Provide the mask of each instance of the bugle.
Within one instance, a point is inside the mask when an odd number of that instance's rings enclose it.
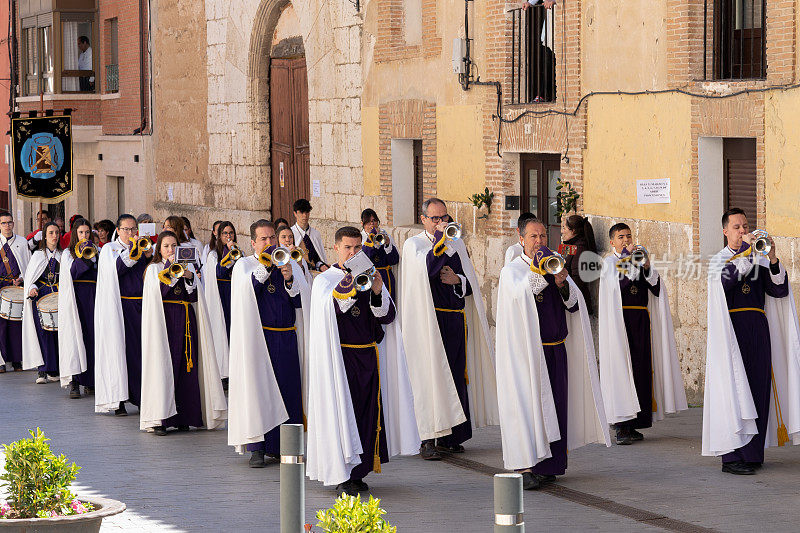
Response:
[[[371,269],[355,276],[354,281],[355,288],[359,292],[364,292],[370,290],[372,286],[374,276],[377,270],[373,267]]]
[[[552,252],[554,254],[541,258],[539,268],[544,271],[552,275],[555,275],[561,272],[565,266],[565,258],[556,252]]]
[[[444,236],[449,240],[457,240],[461,238],[462,232],[462,226],[455,222],[451,222],[447,224],[444,230]]]
[[[772,246],[769,235],[765,230],[759,230],[754,230],[753,234],[756,238],[751,245],[753,250],[754,251],[765,256],[769,254],[772,248]]]
[[[98,253],[98,249],[94,243],[86,239],[81,239],[75,246],[75,255],[80,258],[87,259],[91,259],[95,257]]]
[[[385,232],[381,231],[381,232],[374,235],[373,238],[373,242],[377,245],[382,247],[387,245],[389,241],[389,237],[388,236]]]

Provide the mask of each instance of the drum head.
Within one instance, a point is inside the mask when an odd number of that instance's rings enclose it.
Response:
[[[19,286],[8,286],[0,289],[0,297],[4,300],[22,303],[24,300],[24,292],[23,287]]]
[[[59,293],[55,292],[46,295],[41,298],[37,303],[38,309],[42,312],[58,312],[58,299]]]

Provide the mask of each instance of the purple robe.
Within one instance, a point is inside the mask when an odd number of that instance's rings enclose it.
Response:
[[[273,370],[289,419],[284,423],[299,424],[304,423],[302,399],[301,372],[296,329],[295,331],[296,309],[301,307],[300,295],[290,297],[285,287],[285,281],[279,269],[272,268],[267,279],[262,284],[253,275],[252,280],[263,331]],[[277,457],[280,452],[280,427],[278,426],[266,433],[264,441],[247,445],[247,451],[262,451]]]
[[[648,428],[652,426],[652,410],[653,394],[652,383],[653,377],[651,335],[651,328],[649,312],[645,309],[637,309],[642,307],[646,308],[648,304],[648,290],[658,297],[660,293],[660,277],[655,286],[649,284],[645,279],[649,274],[649,270],[640,269],[638,278],[632,282],[628,277],[623,277],[619,280],[624,321],[631,359],[631,364],[635,388],[640,405],[640,410],[635,418],[616,424],[619,427],[634,429]]]
[[[0,318],[0,350],[6,363],[12,363],[14,368],[22,368],[22,321],[14,321]],[[8,261],[7,266],[4,262],[0,261],[0,288],[12,285],[15,280],[22,276],[16,259],[8,243],[3,245],[3,250]]]
[[[771,342],[767,318],[763,312],[766,295],[778,298],[787,297],[789,292],[788,275],[784,278],[783,284],[777,285],[772,281],[770,273],[778,274],[781,270],[778,263],[766,267],[758,265],[740,278],[733,263],[728,263],[723,269],[721,278],[732,323],[755,406],[757,415],[756,424],[758,432],[746,445],[722,456],[722,463],[737,462],[763,463],[766,432],[769,415],[771,389]],[[746,250],[748,245],[743,243],[738,253]]]
[[[392,299],[396,301],[396,280],[391,267],[399,263],[399,254],[396,246],[391,246],[391,251],[387,253],[385,247],[381,246],[370,246],[365,244],[362,249],[374,264],[389,292]]]
[[[218,263],[216,267],[217,284],[224,316],[228,340],[230,340],[231,304],[231,286],[232,270],[235,263],[231,263],[228,267],[223,266]],[[223,246],[222,257],[228,254],[230,250],[227,246]]]
[[[79,384],[90,388],[94,388],[94,341],[95,337],[94,328],[94,315],[97,274],[97,263],[90,260],[75,258],[71,266],[71,273],[78,314],[81,326],[86,355],[87,370],[76,377]]]
[[[142,313],[142,300],[144,275],[149,259],[143,255],[133,266],[129,267],[123,261],[121,256],[117,258],[117,268],[125,334],[125,345],[128,380],[129,402],[138,407],[140,405],[141,391],[142,351],[141,333]],[[127,249],[121,252],[127,254]]]
[[[306,232],[302,239],[302,243],[305,247],[307,251],[307,260],[309,267],[313,270],[319,270],[320,266],[324,264],[321,259],[320,255],[316,250],[307,232]]]
[[[561,438],[557,441],[550,443],[551,457],[541,461],[532,467],[532,472],[541,475],[564,475],[567,465],[568,396],[568,369],[567,354],[564,342],[568,334],[566,311],[573,312],[578,310],[577,304],[567,309],[564,302],[569,298],[569,284],[560,290],[556,284],[554,276],[546,273],[547,286],[540,294],[535,296],[539,320],[540,334],[543,345],[543,351],[552,391]]]
[[[383,340],[384,334],[382,325],[391,323],[395,319],[396,309],[392,301],[385,317],[375,317],[370,306],[380,308],[382,303],[382,295],[375,295],[371,290],[356,293],[355,303],[344,312],[338,299],[334,299],[343,360],[356,421],[363,452],[360,456],[361,462],[351,471],[351,479],[362,479],[373,470],[376,445],[381,464],[389,461],[382,404],[379,395],[380,384],[377,347],[369,346],[373,343],[378,344]]]
[[[190,293],[186,290],[184,279],[182,277],[173,287],[159,282],[162,296],[168,342],[171,357],[175,394],[176,414],[163,421],[162,426],[167,427],[189,426],[200,427],[204,425],[202,413],[198,368],[201,363],[198,356],[198,345],[200,341],[197,328],[197,320],[193,306],[184,304],[181,302],[196,303],[198,298],[197,289]],[[187,369],[189,360],[193,364]]]
[[[38,289],[38,296],[32,301],[34,316],[34,322],[42,354],[44,364],[38,367],[38,371],[47,373],[54,376],[59,376],[58,342],[57,331],[46,331],[42,327],[37,305],[40,299],[48,294],[58,291],[58,283],[59,263],[54,256],[49,261],[42,275],[36,280],[35,284]]]
[[[427,254],[427,266],[433,301],[439,329],[457,393],[467,420],[452,428],[452,434],[438,439],[439,444],[449,447],[454,447],[472,438],[471,416],[469,406],[466,363],[467,351],[467,326],[464,312],[465,297],[472,294],[472,289],[465,277],[463,284],[454,286],[445,284],[440,281],[439,275],[442,268],[447,265],[458,275],[465,276],[457,253],[450,256],[445,252],[436,257],[432,248]],[[438,230],[434,236],[434,242],[438,243],[444,236]]]

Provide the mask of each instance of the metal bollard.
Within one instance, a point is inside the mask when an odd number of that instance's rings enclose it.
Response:
[[[494,474],[494,508],[495,518],[494,533],[524,532],[522,485],[522,475],[517,473]]]
[[[280,451],[281,455],[280,474],[280,515],[281,533],[299,533],[304,531],[304,512],[305,508],[304,485],[305,466],[304,461],[304,437],[302,424],[281,424],[280,429]]]

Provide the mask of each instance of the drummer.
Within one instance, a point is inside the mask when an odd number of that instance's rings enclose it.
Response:
[[[48,319],[41,316],[38,307],[43,298],[49,294],[58,292],[58,282],[61,253],[60,242],[60,230],[56,222],[47,222],[42,231],[44,236],[39,248],[32,256],[25,274],[24,287],[27,300],[24,305],[23,326],[23,361],[25,369],[38,366],[37,384],[59,381],[59,368],[57,331],[51,328],[45,329],[42,322]],[[57,310],[57,303],[52,309]]]
[[[14,221],[11,212],[4,210],[0,210],[0,290],[6,287],[21,287],[23,283],[23,275],[30,259],[30,252],[26,241],[22,236],[14,234]],[[10,363],[15,371],[22,371],[22,315],[14,317],[0,310],[0,373],[4,373],[6,369],[6,363]]]

